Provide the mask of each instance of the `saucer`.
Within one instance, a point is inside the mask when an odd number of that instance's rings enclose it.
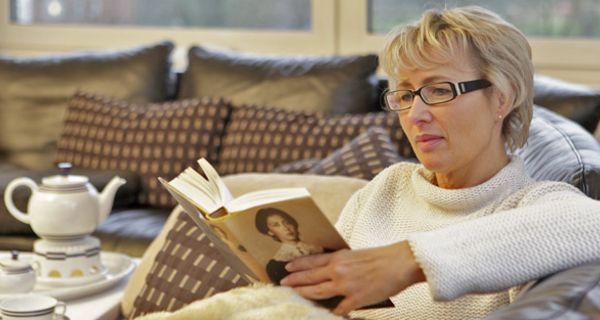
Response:
[[[106,272],[102,278],[94,282],[65,287],[67,286],[57,286],[50,284],[37,282],[32,292],[51,296],[62,301],[77,299],[109,289],[131,274],[136,266],[136,262],[131,258],[124,254],[109,252],[102,252],[101,255],[102,264],[106,267]],[[30,259],[33,257],[33,253],[23,253],[21,257]],[[11,296],[10,294],[0,294],[0,299]]]
[[[45,286],[54,287],[66,287],[79,286],[90,283],[98,282],[104,280],[107,276],[108,270],[106,267],[97,274],[83,277],[65,278],[38,277],[37,277],[36,281],[40,284]]]
[[[55,314],[54,313],[53,320],[70,320],[70,319],[67,315],[63,315]],[[3,319],[1,315],[0,316],[0,320],[2,320]]]

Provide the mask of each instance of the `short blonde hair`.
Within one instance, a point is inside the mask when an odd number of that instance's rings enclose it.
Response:
[[[385,45],[379,57],[382,68],[388,76],[391,87],[397,87],[396,78],[400,70],[428,69],[448,62],[458,54],[468,52],[475,58],[474,65],[481,72],[483,77],[491,82],[507,97],[514,96],[514,108],[504,120],[502,132],[507,148],[513,151],[523,146],[527,140],[533,109],[533,69],[530,46],[524,35],[515,27],[491,11],[475,6],[438,10],[429,10],[415,23],[398,27],[390,32]]]

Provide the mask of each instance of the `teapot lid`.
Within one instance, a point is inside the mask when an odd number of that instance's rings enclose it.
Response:
[[[88,178],[84,176],[72,175],[68,175],[72,167],[71,163],[66,162],[62,162],[57,165],[61,175],[57,175],[43,178],[42,183],[44,187],[59,188],[76,188],[84,186],[88,182]]]
[[[42,183],[44,186],[61,188],[64,187],[78,187],[84,185],[88,182],[88,178],[84,176],[68,175],[69,176],[58,175],[42,178]]]
[[[26,272],[32,270],[31,265],[27,262],[18,259],[19,252],[14,249],[11,253],[11,258],[0,259],[0,270],[10,273],[19,273]]]

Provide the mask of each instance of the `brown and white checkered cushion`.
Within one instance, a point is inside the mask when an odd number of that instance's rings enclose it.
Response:
[[[175,311],[192,302],[239,286],[247,286],[248,282],[225,263],[221,255],[208,238],[195,224],[188,214],[182,211],[168,234],[163,246],[158,253],[154,262],[146,278],[145,283],[135,300],[130,318],[157,311]]]
[[[392,142],[386,130],[381,127],[374,126],[358,136],[348,144],[337,150],[311,167],[311,168],[304,173],[328,175],[340,175],[365,179],[370,180],[387,167],[395,163],[406,160],[398,154],[396,146]]]
[[[70,100],[63,132],[58,143],[57,161],[69,161],[77,168],[88,169],[119,170],[130,171],[140,175],[142,189],[140,203],[159,207],[171,207],[175,205],[175,201],[170,195],[157,181],[158,176],[171,179],[188,166],[195,166],[196,159],[203,157],[214,163],[218,160],[218,152],[221,142],[221,138],[230,109],[229,103],[221,99],[213,98],[192,99],[156,104],[131,104],[105,97],[82,92],[78,92]]]
[[[412,156],[412,150],[401,129],[398,117],[394,114],[381,112],[364,114],[324,117],[312,114],[253,106],[242,106],[234,109],[223,143],[218,169],[221,175],[234,173],[249,172],[269,172],[283,164],[305,159],[315,158],[321,159],[349,142],[372,126],[381,126],[387,130],[393,142],[397,145],[401,155]]]

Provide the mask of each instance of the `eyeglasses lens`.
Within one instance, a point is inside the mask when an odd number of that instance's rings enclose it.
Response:
[[[420,92],[421,96],[427,104],[434,104],[446,102],[452,100],[455,96],[450,83],[440,83],[438,84],[434,84],[423,87]]]

